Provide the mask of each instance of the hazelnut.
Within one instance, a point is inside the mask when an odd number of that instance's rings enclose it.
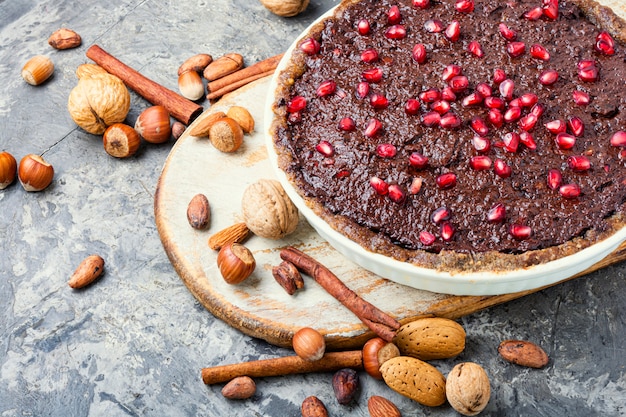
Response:
[[[40,155],[30,154],[24,157],[20,162],[18,170],[18,177],[23,187],[26,191],[33,192],[41,191],[51,184],[54,174],[54,170],[53,166],[45,161]]]
[[[139,116],[135,124],[135,130],[148,142],[157,144],[166,142],[170,139],[171,133],[170,115],[166,108],[159,105],[146,108]]]
[[[201,99],[205,93],[204,85],[202,79],[198,73],[194,71],[186,71],[179,75],[178,80],[178,87],[181,95],[188,99],[193,101]]]
[[[255,258],[249,249],[242,245],[237,243],[228,243],[221,248],[217,257],[217,265],[224,280],[230,284],[237,284],[242,282],[250,276],[254,270],[256,266]]]
[[[250,230],[258,236],[271,239],[279,239],[295,231],[299,220],[298,210],[287,195],[281,184],[276,180],[266,179],[262,179],[246,187],[242,199],[242,211],[245,222]]]
[[[377,337],[367,341],[364,345],[362,350],[363,354],[363,366],[365,371],[371,376],[376,379],[382,380],[383,378],[382,374],[380,371],[380,366],[386,361],[396,356],[400,356],[400,352],[398,348],[395,344],[386,341],[379,337]]]
[[[301,358],[307,361],[316,361],[322,358],[325,352],[326,347],[324,337],[316,330],[308,327],[304,327],[297,331],[292,338],[292,346],[296,354]]]
[[[243,143],[243,131],[240,125],[234,120],[228,117],[223,117],[211,125],[208,135],[210,140],[214,147],[223,152],[229,153],[237,151]]]
[[[296,15],[304,11],[309,4],[309,0],[289,0],[285,1],[277,0],[261,0],[261,3],[271,12],[277,15],[284,17],[291,17]]]
[[[10,153],[6,152],[0,152],[0,190],[4,189],[10,185],[15,180],[17,173],[17,163],[14,157]]]
[[[479,414],[488,404],[490,397],[490,384],[488,376],[481,366],[472,362],[466,362],[455,365],[448,375],[445,383],[447,400],[454,409],[461,414],[467,416],[473,416]]]
[[[54,73],[54,64],[48,57],[41,55],[36,55],[29,59],[23,66],[21,74],[25,81],[29,84],[36,86],[41,84],[49,78]]]
[[[114,157],[121,158],[129,157],[135,154],[139,148],[140,144],[140,137],[136,130],[130,126],[122,123],[115,123],[106,129],[103,135],[103,146],[105,151],[110,155]]]

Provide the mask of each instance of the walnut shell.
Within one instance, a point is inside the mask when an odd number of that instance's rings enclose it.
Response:
[[[473,416],[479,414],[488,404],[490,397],[490,382],[488,376],[483,368],[478,364],[470,362],[456,364],[447,376],[446,385],[446,397],[451,406],[459,413],[466,416]]]
[[[261,2],[268,10],[277,15],[285,17],[291,17],[296,15],[304,11],[309,4],[309,0],[260,0]]]
[[[68,110],[75,123],[89,133],[100,135],[112,124],[123,122],[127,115],[130,108],[130,94],[127,88],[119,78],[108,73],[104,73],[80,78],[78,83],[70,93],[68,101]]]
[[[278,180],[262,179],[246,187],[242,199],[242,209],[245,223],[252,232],[258,236],[273,239],[279,239],[291,233],[296,229],[299,219],[298,210],[289,198]]]

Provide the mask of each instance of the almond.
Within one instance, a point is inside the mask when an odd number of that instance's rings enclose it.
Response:
[[[233,106],[228,109],[226,116],[235,120],[241,127],[244,132],[249,134],[254,130],[255,122],[252,116],[249,111],[245,108],[240,106]]]
[[[251,397],[255,394],[256,390],[256,385],[254,381],[250,377],[246,376],[241,376],[235,378],[228,383],[224,386],[221,392],[224,397],[230,399],[246,399]]]
[[[398,408],[389,400],[381,396],[373,395],[368,401],[368,410],[371,417],[401,417],[401,414]]]
[[[219,120],[227,116],[225,113],[220,111],[214,111],[216,112],[209,113],[206,117],[202,117],[198,122],[194,124],[189,132],[191,136],[200,137],[208,137],[209,132],[212,125]]]
[[[302,417],[328,417],[328,413],[326,408],[322,401],[318,398],[314,396],[308,396],[303,402],[301,406],[301,411]]]
[[[549,358],[546,352],[539,346],[529,341],[521,340],[506,340],[499,344],[498,351],[501,357],[509,362],[522,366],[537,368],[542,368],[548,364]]]
[[[197,54],[187,59],[179,68],[178,73],[179,76],[185,72],[190,71],[201,73],[213,60],[211,55],[207,54]]]
[[[191,200],[188,206],[187,211],[187,217],[188,221],[192,228],[197,229],[204,229],[209,224],[210,220],[210,205],[208,200],[206,196],[202,194],[196,194]]]
[[[240,243],[244,241],[247,237],[249,233],[249,229],[244,222],[240,222],[232,225],[213,234],[208,240],[208,244],[211,249],[219,251],[222,247],[228,243]]]
[[[210,63],[203,71],[203,76],[209,81],[213,81],[224,76],[232,73],[242,68],[243,66],[243,59],[242,55],[235,53],[230,53],[219,58]]]
[[[56,49],[61,50],[73,48],[80,46],[82,42],[80,35],[74,31],[70,29],[65,28],[61,28],[52,33],[48,40],[49,45]]]
[[[421,318],[403,325],[397,333],[394,342],[399,349],[402,355],[411,356],[423,360],[428,360],[450,358],[459,354],[464,350],[465,346],[466,333],[461,325],[450,319],[434,317],[436,318]]]
[[[420,403],[427,406],[438,406],[442,404],[446,401],[445,389],[445,377],[433,366],[423,361],[416,358],[405,356],[399,356],[388,360],[382,364],[380,370],[386,384],[392,389],[400,394]]]
[[[455,365],[448,375],[446,382],[446,397],[451,406],[459,413],[466,416],[473,416],[478,414],[484,410],[488,403],[490,398],[490,384],[488,376],[484,369],[478,364],[471,362],[466,362]]]
[[[98,255],[90,255],[82,261],[68,281],[68,285],[72,288],[77,289],[82,288],[93,282],[95,280],[101,275],[104,269],[104,259]]]

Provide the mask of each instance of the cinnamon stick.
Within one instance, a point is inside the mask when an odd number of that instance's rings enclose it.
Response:
[[[391,342],[400,326],[399,322],[370,303],[358,296],[355,292],[350,289],[334,274],[327,268],[320,263],[304,253],[293,247],[287,247],[280,252],[280,256],[283,260],[291,262],[300,270],[313,278],[329,293],[349,309],[371,330],[387,342]]]
[[[93,45],[87,50],[86,55],[109,73],[114,75],[121,79],[129,88],[133,90],[145,99],[154,105],[160,105],[166,108],[172,117],[187,125],[188,125],[203,112],[203,108],[197,104],[189,100],[153,81],[149,79],[111,55],[97,45]]]
[[[256,80],[273,74],[274,70],[271,70],[266,72],[253,75],[247,78],[242,79],[232,83],[218,90],[210,92],[207,96],[207,99],[211,100],[216,99],[222,96],[246,85]]]
[[[213,367],[203,368],[201,373],[203,382],[208,385],[227,382],[236,377],[242,376],[255,377],[268,377],[316,372],[330,372],[345,368],[361,369],[363,365],[362,362],[362,351],[327,352],[320,360],[314,361],[307,361],[297,356],[291,356],[224,365]]]
[[[251,79],[252,77],[274,71],[278,65],[284,54],[280,54],[261,61],[230,74],[208,83],[207,86],[209,93],[214,93],[225,88],[233,84],[238,83],[245,79]]]

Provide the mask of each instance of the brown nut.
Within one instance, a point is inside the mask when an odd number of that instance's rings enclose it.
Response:
[[[98,65],[94,64],[84,63],[86,64],[80,64],[77,68],[75,72],[76,76],[80,79],[86,77],[90,77],[96,74],[108,74],[106,70]]]
[[[179,77],[183,73],[189,71],[193,71],[199,73],[203,71],[213,60],[211,55],[207,54],[197,54],[187,59],[179,68],[178,73]]]
[[[235,243],[228,243],[220,249],[217,258],[217,265],[224,280],[229,284],[238,284],[242,282],[250,276],[256,267],[256,262],[254,257],[250,250],[241,244]]]
[[[245,108],[240,106],[232,106],[227,110],[226,116],[231,118],[235,120],[241,127],[244,133],[250,133],[254,130],[255,122],[252,116],[249,111]]]
[[[23,79],[29,84],[36,86],[41,84],[49,78],[54,73],[54,65],[50,58],[42,55],[36,55],[29,59],[24,65],[21,72]]]
[[[211,236],[208,241],[208,245],[211,249],[219,251],[222,247],[229,243],[242,243],[249,236],[249,230],[245,223],[241,222],[227,227],[217,232]]]
[[[376,379],[383,380],[382,374],[380,371],[380,366],[388,360],[394,357],[400,356],[400,352],[396,345],[390,342],[387,342],[380,337],[376,337],[367,341],[364,345],[362,350],[363,354],[363,366],[365,371],[371,376]]]
[[[226,398],[239,400],[240,399],[246,399],[251,397],[255,394],[256,390],[256,385],[254,381],[250,377],[246,376],[241,376],[233,379],[224,386],[221,391],[222,395]]]
[[[33,192],[42,191],[50,185],[53,179],[54,173],[54,169],[52,165],[47,162],[40,155],[30,154],[22,158],[18,167],[18,177],[21,184],[26,191]]]
[[[98,255],[90,255],[82,261],[68,281],[68,285],[72,288],[77,289],[85,287],[97,279],[102,273],[104,269],[104,259]]]
[[[216,122],[222,118],[226,117],[226,113],[219,111],[214,112],[210,113],[206,116],[201,116],[201,119],[195,122],[191,128],[189,132],[191,136],[200,137],[208,137],[211,126]]]
[[[171,138],[171,130],[170,115],[168,111],[164,106],[156,105],[144,109],[140,114],[135,124],[135,130],[148,142],[157,144],[166,142]]]
[[[289,295],[293,295],[298,289],[302,289],[304,286],[304,281],[297,267],[293,263],[286,261],[282,261],[279,265],[272,268],[272,275],[279,284]]]
[[[307,361],[316,361],[322,358],[325,352],[326,347],[324,337],[317,331],[309,327],[304,327],[297,331],[292,338],[292,346],[296,354],[301,358]]]
[[[479,414],[488,404],[490,397],[490,384],[488,376],[484,369],[480,365],[470,362],[456,364],[448,375],[446,381],[446,397],[451,406],[459,413],[466,416],[473,416]]]
[[[353,401],[358,393],[359,385],[359,378],[357,373],[354,369],[348,368],[344,368],[335,372],[332,379],[332,385],[335,396],[339,404],[346,405]]]
[[[210,63],[203,71],[203,76],[209,81],[213,81],[224,76],[232,73],[242,68],[243,66],[243,59],[242,55],[235,53],[230,53],[219,58]]]
[[[240,125],[234,120],[228,117],[224,117],[214,122],[209,130],[209,138],[214,147],[221,151],[221,152],[230,153],[237,151],[243,143],[243,131]]]
[[[465,348],[466,333],[461,325],[450,319],[435,317],[431,318],[427,317],[417,319],[402,326],[398,331],[394,339],[395,343],[403,355],[411,356],[423,360],[428,360],[450,358],[460,354]]]
[[[178,87],[180,92],[182,96],[188,99],[193,101],[198,100],[204,97],[205,93],[204,85],[202,80],[200,76],[197,72],[193,71],[187,71],[179,75],[178,80]]]
[[[279,16],[286,17],[291,17],[296,15],[304,11],[309,4],[309,0],[261,0],[261,3],[271,12]]]
[[[204,194],[196,194],[190,201],[188,205],[187,212],[187,218],[189,223],[192,228],[200,230],[204,229],[209,224],[210,220],[210,206],[209,202],[207,198]]]
[[[299,215],[298,210],[288,196],[279,181],[271,179],[261,179],[245,188],[242,198],[242,211],[244,220],[251,231],[258,236],[271,239],[279,239],[295,231],[299,221]]]
[[[48,40],[49,45],[56,49],[61,50],[73,48],[80,46],[82,41],[80,35],[76,32],[70,29],[65,28],[61,28],[52,33]]]
[[[301,411],[302,417],[328,417],[328,412],[325,406],[322,401],[318,398],[314,396],[308,396],[303,402],[301,406]]]
[[[421,404],[434,407],[441,405],[446,401],[445,386],[445,377],[433,366],[416,358],[405,356],[399,356],[388,360],[381,365],[381,373],[386,384],[392,389],[400,394],[409,398]]]
[[[182,123],[178,121],[175,121],[172,125],[171,129],[172,131],[172,136],[174,140],[178,140],[186,130],[186,126]]]
[[[17,164],[16,160],[10,153],[6,152],[0,152],[0,190],[4,189],[14,182],[16,178],[17,174]]]
[[[546,352],[539,346],[529,341],[521,340],[507,340],[500,343],[498,347],[498,352],[501,356],[501,357],[509,362],[522,366],[536,368],[542,368],[548,364],[549,358]]]
[[[381,396],[374,395],[369,398],[368,403],[368,410],[371,417],[401,417],[400,410],[389,400]]]
[[[132,127],[122,123],[115,123],[106,129],[103,135],[103,146],[106,152],[113,157],[122,158],[126,158],[135,154],[139,148],[141,142],[140,137],[136,130]]]

